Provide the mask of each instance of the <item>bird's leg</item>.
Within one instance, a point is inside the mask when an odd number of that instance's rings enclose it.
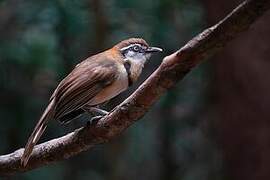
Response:
[[[104,110],[94,107],[92,107],[91,106],[90,111],[98,114],[100,115],[95,116],[90,119],[90,124],[95,124],[102,118],[106,115],[108,114],[108,112]]]
[[[87,108],[83,108],[86,112],[92,115],[98,114],[100,115],[97,115],[91,118],[89,122],[91,124],[89,125],[95,124],[103,117],[108,114],[108,112],[104,110],[100,109],[96,107],[85,107]]]
[[[90,119],[87,123],[89,124],[87,125],[93,125],[97,124],[97,123],[100,119],[104,117],[105,116],[99,115],[97,116],[95,116]]]
[[[89,110],[91,112],[93,112],[104,116],[108,114],[108,112],[104,110],[94,107],[90,107]]]

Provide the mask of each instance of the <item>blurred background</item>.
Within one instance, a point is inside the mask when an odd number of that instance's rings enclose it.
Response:
[[[11,179],[34,180],[38,179],[77,180],[91,179],[96,180],[179,180],[221,180],[225,179],[270,180],[270,127],[270,93],[269,72],[270,64],[270,14],[268,13],[255,23],[248,32],[243,33],[224,50],[210,60],[198,66],[180,83],[160,99],[145,117],[126,130],[121,136],[106,144],[98,146],[75,157],[11,177]],[[0,143],[0,154],[6,154],[24,146],[35,124],[45,107],[52,92],[62,78],[70,72],[75,65],[89,56],[109,48],[117,42],[130,37],[142,37],[152,45],[162,47],[166,51],[161,55],[156,55],[149,61],[139,82],[129,90],[113,100],[104,107],[109,110],[118,104],[137,88],[158,66],[164,56],[173,52],[182,46],[195,35],[204,29],[216,23],[241,2],[240,0],[139,0],[135,1],[123,0],[56,0],[39,1],[35,0],[0,0]],[[85,116],[66,126],[62,126],[55,121],[50,124],[41,142],[61,136],[85,124],[88,117]]]

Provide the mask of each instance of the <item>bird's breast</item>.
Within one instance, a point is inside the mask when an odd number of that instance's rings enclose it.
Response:
[[[93,98],[91,100],[88,104],[94,106],[92,105],[97,105],[105,102],[111,99],[119,94],[128,88],[128,76],[126,71],[124,65],[119,65],[118,70],[118,74],[119,74],[115,81],[113,83],[102,90]]]

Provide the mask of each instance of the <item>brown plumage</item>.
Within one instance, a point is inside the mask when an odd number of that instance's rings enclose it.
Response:
[[[53,119],[58,120],[62,123],[66,123],[83,113],[86,108],[100,104],[112,98],[128,88],[128,79],[129,81],[127,70],[124,65],[124,56],[120,50],[125,47],[129,46],[131,44],[140,44],[146,47],[149,47],[147,43],[142,39],[136,38],[130,38],[132,39],[125,40],[119,43],[112,48],[96,55],[92,56],[78,64],[70,74],[60,82],[50,99],[49,104],[40,118],[27,142],[21,161],[24,166],[26,166],[35,145],[38,141],[45,130],[49,121]],[[137,79],[140,73],[136,73],[133,79]],[[141,72],[141,68],[144,66],[136,68]]]
[[[116,45],[115,44],[115,48],[120,49],[124,47],[126,47],[131,44],[140,44],[146,47],[149,47],[148,43],[143,39],[139,38],[129,38],[131,39],[124,40],[119,43]]]

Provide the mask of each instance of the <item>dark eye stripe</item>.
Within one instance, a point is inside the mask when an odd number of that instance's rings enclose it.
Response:
[[[137,52],[142,53],[146,52],[145,51],[145,49],[147,49],[144,45],[138,44],[134,44],[132,45],[128,45],[130,46],[121,49],[121,51],[123,55],[127,53],[129,51]]]

